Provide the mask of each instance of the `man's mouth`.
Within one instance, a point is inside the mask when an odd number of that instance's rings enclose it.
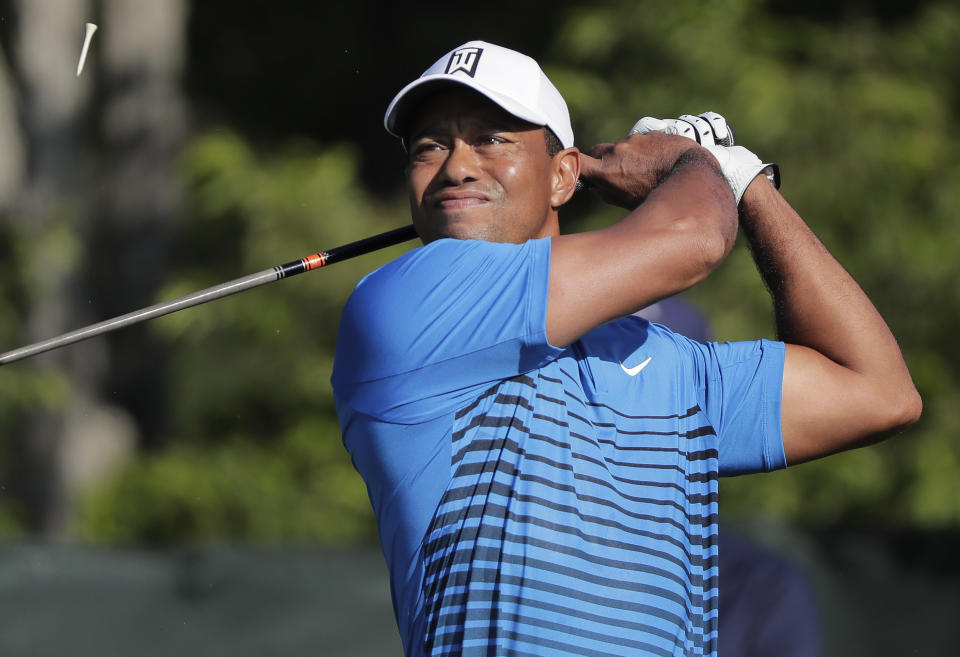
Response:
[[[447,210],[458,210],[476,207],[484,204],[488,202],[487,196],[478,192],[455,192],[451,191],[437,194],[430,199],[432,206],[438,209]]]

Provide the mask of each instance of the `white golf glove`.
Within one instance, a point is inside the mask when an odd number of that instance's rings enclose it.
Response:
[[[778,189],[780,185],[779,167],[774,163],[764,163],[752,152],[741,146],[735,146],[735,136],[732,128],[721,115],[714,112],[705,112],[697,116],[683,115],[676,119],[659,119],[651,117],[644,117],[635,124],[629,134],[645,134],[655,131],[687,137],[707,148],[716,158],[738,204],[747,188],[757,175],[764,173]]]

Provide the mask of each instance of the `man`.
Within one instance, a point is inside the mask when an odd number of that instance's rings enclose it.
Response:
[[[723,119],[711,114],[681,122],[642,120],[630,138],[582,153],[576,149],[564,100],[532,59],[490,43],[471,42],[447,54],[394,98],[384,119],[387,130],[402,138],[409,157],[407,179],[413,221],[424,244],[361,280],[343,312],[332,379],[345,444],[368,487],[391,577],[394,605],[406,655],[715,655],[717,642],[717,475],[778,469],[877,439],[917,419],[921,404],[892,334],[865,295],[761,173],[769,168],[743,148],[710,145],[726,137]],[[736,237],[739,219],[774,298],[781,341],[700,344],[630,314],[701,281],[728,255]],[[629,213],[613,226],[587,233],[560,236],[558,209],[573,196],[579,178]],[[678,134],[684,127],[707,147]]]

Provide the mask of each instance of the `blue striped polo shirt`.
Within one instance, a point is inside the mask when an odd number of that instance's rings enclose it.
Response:
[[[443,239],[410,252],[361,280],[343,311],[332,380],[344,442],[368,488],[389,569],[395,611],[407,657],[426,655],[717,655],[717,475],[771,470],[785,465],[779,424],[784,345],[773,341],[700,344],[635,316],[600,325],[564,350],[550,345],[544,334],[551,240],[545,238],[520,245]]]

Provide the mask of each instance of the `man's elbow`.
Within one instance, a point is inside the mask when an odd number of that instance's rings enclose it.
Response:
[[[886,440],[900,433],[919,419],[922,411],[922,400],[918,392],[911,385],[910,389],[896,394],[876,394],[869,407],[864,408],[857,421],[850,427],[852,431],[847,437],[837,442],[827,451],[821,452],[814,456],[801,456],[796,462],[801,462],[836,452],[869,446]],[[793,465],[793,460],[787,459]]]
[[[732,250],[736,240],[737,230],[736,222],[728,222],[724,216],[712,216],[705,218],[691,218],[682,222],[683,228],[691,234],[686,243],[693,247],[691,253],[696,253],[702,268],[704,276],[715,269],[725,260]]]
[[[902,429],[918,421],[922,413],[923,403],[922,399],[919,393],[911,383],[907,392],[900,396],[900,402],[894,406],[895,413],[892,419],[894,429]]]
[[[711,252],[709,253],[714,259],[715,267],[726,259],[734,247],[737,237],[739,224],[736,205],[724,202],[731,199],[720,198],[717,204],[716,211],[707,221],[709,228],[708,232]]]
[[[722,226],[715,226],[702,237],[702,250],[705,259],[713,268],[720,265],[725,260],[732,250],[736,235],[735,230],[732,234]]]
[[[903,389],[883,395],[879,395],[876,403],[875,418],[879,439],[895,434],[918,421],[921,415],[923,403],[919,393],[911,383]]]

